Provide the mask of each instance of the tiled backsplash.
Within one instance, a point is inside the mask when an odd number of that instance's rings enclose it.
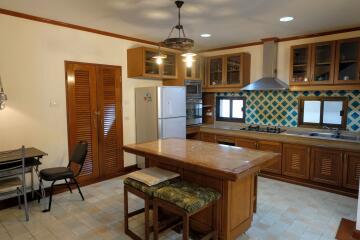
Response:
[[[307,91],[301,92],[279,91],[242,91],[238,93],[218,93],[217,96],[241,96],[246,97],[246,123],[249,124],[272,125],[277,126],[296,127],[298,123],[298,97],[303,96],[344,96],[349,98],[347,122],[347,130],[352,131],[360,131],[360,90],[355,90],[353,91]]]

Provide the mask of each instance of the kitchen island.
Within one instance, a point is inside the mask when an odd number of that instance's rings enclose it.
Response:
[[[201,231],[208,231],[211,227],[213,214],[217,214],[220,234],[220,239],[234,239],[246,231],[251,225],[254,210],[256,209],[256,203],[257,173],[263,168],[272,164],[279,154],[275,153],[254,150],[192,140],[178,139],[164,139],[145,143],[127,145],[123,147],[124,151],[145,157],[147,167],[156,166],[180,173],[183,180],[196,183],[202,186],[213,188],[221,193],[220,206],[217,213],[212,212],[212,209],[199,213],[192,219],[191,224],[192,228]]]

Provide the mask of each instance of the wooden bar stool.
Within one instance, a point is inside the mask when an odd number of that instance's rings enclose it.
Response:
[[[206,188],[183,181],[180,181],[158,189],[154,192],[153,209],[154,235],[154,240],[157,240],[159,236],[159,231],[158,210],[161,208],[182,217],[183,231],[183,240],[189,240],[189,223],[190,217],[199,212],[210,207],[213,207],[213,216],[212,223],[213,227],[212,231],[207,234],[201,239],[218,239],[218,220],[217,215],[219,198],[221,197],[221,194],[210,188]]]
[[[124,181],[124,207],[125,233],[133,239],[140,240],[142,238],[129,229],[129,218],[145,212],[145,239],[148,240],[150,237],[151,228],[150,225],[150,215],[149,217],[150,210],[153,204],[153,196],[155,191],[162,187],[169,185],[174,182],[180,180],[176,178],[180,175],[179,174],[158,168],[154,167],[155,168],[148,168],[137,171],[128,175],[128,176]],[[128,207],[128,194],[129,192],[140,198],[144,200],[144,208],[129,212]]]

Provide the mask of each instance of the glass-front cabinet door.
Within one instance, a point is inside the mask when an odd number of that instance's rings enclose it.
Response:
[[[222,85],[223,83],[223,68],[224,66],[222,57],[215,57],[209,59],[209,83],[208,81],[209,86],[213,86]]]
[[[337,55],[335,67],[335,83],[338,84],[355,84],[353,83],[360,84],[360,38],[356,39],[352,39],[342,40],[337,42],[337,47],[336,51]]]
[[[333,84],[334,74],[335,46],[335,42],[325,42],[323,43],[319,43],[313,44],[311,49],[312,55],[312,64],[311,79],[310,77],[311,84]]]
[[[162,69],[163,67],[162,76],[164,78],[177,78],[177,55],[174,53],[166,52],[165,55],[168,56],[164,59],[163,60]]]
[[[291,49],[291,54],[290,75],[290,84],[293,85],[308,85],[309,83],[310,71],[310,57],[311,59],[310,50],[310,45],[306,44],[306,45],[293,46]]]
[[[158,54],[156,50],[145,49],[144,51],[145,63],[144,75],[151,77],[156,77],[156,78],[160,77],[160,64],[159,66],[156,62],[156,59],[152,58]]]
[[[240,85],[241,83],[241,55],[231,55],[226,57],[226,84],[231,85]]]

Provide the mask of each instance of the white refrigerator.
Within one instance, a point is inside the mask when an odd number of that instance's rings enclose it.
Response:
[[[186,88],[181,86],[165,86],[161,87],[151,87],[135,88],[135,107],[136,129],[136,143],[141,143],[166,138],[186,138]],[[144,168],[144,158],[137,156],[137,162],[139,168]]]

